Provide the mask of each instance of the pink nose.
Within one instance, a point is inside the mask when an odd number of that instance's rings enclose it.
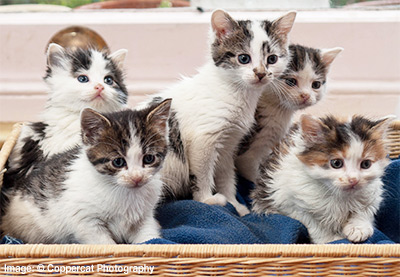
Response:
[[[139,186],[143,179],[143,177],[141,176],[134,176],[136,177],[131,177],[131,181],[134,186]]]
[[[356,178],[349,178],[348,180],[350,185],[352,186],[356,186],[359,182],[360,181]]]
[[[303,100],[306,101],[310,98],[310,95],[303,93],[300,95]]]
[[[104,90],[104,86],[100,84],[98,84],[94,87],[96,91],[100,92]]]

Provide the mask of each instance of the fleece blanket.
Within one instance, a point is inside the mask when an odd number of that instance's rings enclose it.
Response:
[[[259,216],[251,213],[243,217],[239,217],[233,206],[229,203],[225,207],[211,206],[188,199],[184,200],[166,202],[157,209],[157,217],[162,227],[162,239],[153,239],[145,243],[152,244],[285,244],[310,243],[306,228],[299,222],[286,216],[278,215]],[[392,161],[387,168],[383,179],[385,186],[385,199],[377,215],[374,235],[364,243],[384,244],[395,243],[400,243],[400,159]],[[245,179],[238,177],[238,192],[237,196],[240,202],[250,207],[249,191],[255,185]],[[2,239],[0,243],[8,244],[23,243],[19,240],[7,236]],[[351,243],[346,239],[331,243]]]

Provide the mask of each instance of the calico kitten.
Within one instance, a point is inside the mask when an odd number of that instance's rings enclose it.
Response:
[[[255,115],[256,122],[253,128],[242,141],[235,164],[240,175],[251,181],[255,182],[257,178],[260,163],[271,153],[273,148],[277,145],[287,132],[291,124],[292,118],[295,112],[315,104],[326,94],[327,76],[330,66],[335,58],[343,49],[338,47],[330,49],[317,49],[306,47],[299,45],[290,45],[289,48],[291,59],[284,73],[272,82],[270,86],[264,91],[258,103]]]
[[[51,156],[68,150],[80,143],[80,126],[79,116],[82,109],[88,107],[95,109],[100,112],[108,112],[117,111],[127,107],[127,90],[124,84],[123,75],[123,64],[127,51],[123,49],[117,51],[110,55],[94,49],[78,49],[74,50],[66,49],[52,42],[49,46],[47,53],[47,73],[44,79],[49,88],[49,96],[41,122],[29,123],[24,126],[18,141],[9,159],[9,167],[22,169],[28,171],[24,164],[28,164],[25,159],[37,159]]]
[[[259,214],[279,213],[297,219],[307,227],[312,243],[324,243],[345,238],[353,242],[366,241],[373,233],[374,218],[382,199],[383,185],[381,178],[388,163],[387,155],[384,144],[384,137],[391,118],[386,118],[376,121],[372,121],[360,116],[355,116],[349,121],[343,121],[331,116],[318,119],[303,114],[299,124],[294,126],[285,140],[275,149],[270,158],[261,167],[261,175],[251,196],[254,200],[252,210]]]
[[[174,127],[171,136],[178,139],[167,156],[163,172],[163,179],[167,185],[166,189],[176,197],[182,197],[192,192],[194,200],[210,204],[225,205],[227,201],[233,204],[241,216],[248,213],[248,209],[236,200],[236,194],[234,164],[234,157],[241,138],[248,132],[254,121],[254,114],[258,99],[268,83],[281,74],[286,67],[289,58],[288,49],[288,35],[292,27],[296,13],[291,12],[273,21],[266,21],[235,20],[227,13],[221,10],[213,11],[211,22],[211,56],[209,60],[193,78],[186,78],[175,86],[155,97],[152,101],[157,101],[169,97],[173,99],[171,118],[171,123]]]
[[[19,238],[28,243],[83,243],[94,244],[139,243],[159,236],[159,226],[153,215],[155,206],[162,191],[162,183],[159,172],[167,152],[168,138],[167,120],[171,102],[170,98],[159,104],[140,111],[127,110],[108,114],[101,114],[89,108],[83,110],[81,117],[82,138],[83,144],[65,152],[57,154],[35,165],[29,178],[19,172],[6,171],[1,197],[2,220],[1,229],[7,234]]]

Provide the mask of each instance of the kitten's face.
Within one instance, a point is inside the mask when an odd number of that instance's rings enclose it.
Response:
[[[290,51],[291,59],[284,73],[272,83],[274,91],[280,100],[281,104],[285,107],[292,110],[297,110],[305,108],[315,104],[325,95],[327,75],[330,65],[338,53],[342,52],[342,48],[335,48],[322,50],[305,47],[298,45],[290,45],[289,49]]]
[[[87,50],[83,49],[78,49],[74,51],[67,50],[55,44],[50,44],[48,52],[48,65],[47,74],[45,80],[51,88],[51,103],[54,105],[60,105],[67,106],[78,111],[86,107],[93,108],[101,112],[109,112],[119,110],[127,101],[127,91],[123,81],[122,64],[127,52],[126,50],[120,50],[110,55],[91,49]]]
[[[296,14],[292,12],[272,22],[268,21],[259,22],[255,21],[236,21],[229,16],[226,12],[218,10],[213,13],[212,18],[213,40],[211,48],[212,57],[215,65],[220,68],[225,69],[229,76],[233,81],[235,85],[245,87],[261,88],[268,84],[283,72],[289,60],[288,49],[288,35],[292,27]]]
[[[383,137],[390,120],[386,119],[378,121],[371,121],[365,118],[356,116],[349,122],[340,121],[333,117],[328,117],[321,120],[314,119],[310,117],[303,116],[301,120],[301,126],[305,143],[305,149],[297,157],[305,164],[305,168],[308,174],[315,179],[320,181],[333,190],[342,190],[350,192],[361,190],[381,177],[388,162],[386,158],[387,154],[385,150]]]
[[[97,171],[112,178],[114,184],[125,187],[132,188],[138,188],[144,186],[150,182],[161,168],[165,156],[167,152],[168,139],[167,138],[167,122],[170,106],[170,100],[166,100],[160,104],[141,111],[135,111],[127,110],[116,113],[102,115],[90,109],[85,109],[81,114],[82,135],[83,141],[86,147],[87,156]]]

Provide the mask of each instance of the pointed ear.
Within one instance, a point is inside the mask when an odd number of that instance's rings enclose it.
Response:
[[[109,56],[112,60],[117,66],[120,70],[122,70],[125,59],[128,52],[128,50],[124,49],[120,49],[109,55]]]
[[[343,51],[344,49],[340,47],[334,47],[336,48],[325,49],[321,49],[321,59],[323,63],[324,63],[326,67],[329,67],[339,53]]]
[[[293,26],[296,16],[297,12],[295,11],[291,11],[277,19],[272,22],[272,26],[273,26],[275,31],[281,38],[284,42],[285,43],[287,43],[288,39],[288,35],[290,32]]]
[[[229,37],[233,32],[233,31],[238,24],[237,23],[228,13],[222,10],[217,10],[212,13],[211,20],[211,24],[212,28],[216,35],[218,39],[223,39],[221,38]]]
[[[51,43],[48,48],[47,53],[47,65],[50,67],[63,67],[63,62],[65,59],[66,52],[64,48],[61,46],[55,43]]]
[[[90,108],[85,108],[81,113],[81,131],[82,139],[84,144],[95,144],[105,129],[111,126],[110,121],[103,115]]]
[[[169,115],[172,99],[171,100],[170,98],[165,100],[158,105],[153,108],[149,113],[146,118],[146,121],[147,125],[156,127],[156,129],[164,135],[167,133],[167,123],[169,116]]]
[[[303,137],[307,143],[315,143],[321,141],[324,137],[322,132],[323,124],[320,120],[309,115],[306,114],[302,114],[300,120],[300,126],[302,131]]]
[[[387,133],[391,124],[397,117],[394,115],[388,115],[375,122],[375,125],[373,126],[371,130],[374,132],[378,132],[383,138],[386,138]]]

